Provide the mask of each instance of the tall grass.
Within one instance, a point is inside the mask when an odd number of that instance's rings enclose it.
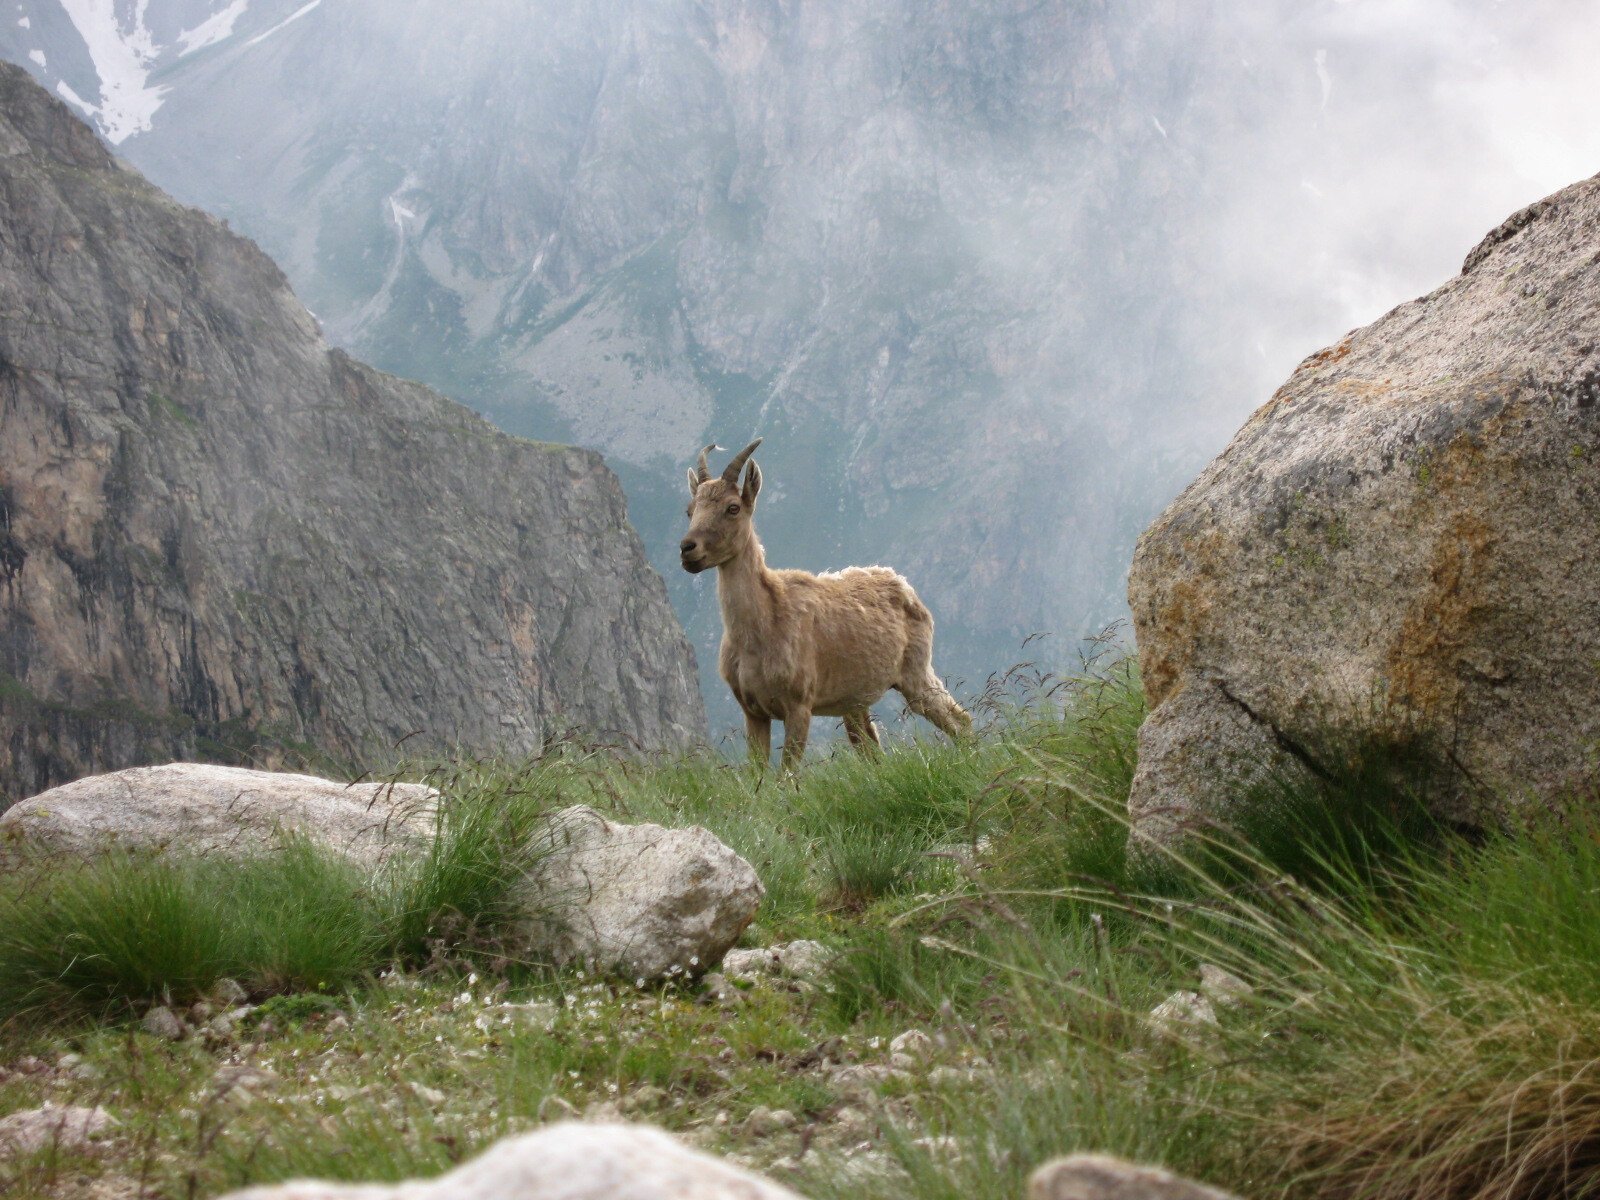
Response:
[[[902,1139],[895,1148],[909,1178],[866,1187],[868,1196],[995,1197],[1019,1195],[1031,1164],[1076,1148],[1157,1161],[1249,1196],[1513,1200],[1600,1195],[1600,829],[1579,820],[1468,841],[1429,817],[1425,779],[1376,751],[1350,756],[1348,770],[1316,784],[1250,797],[1229,825],[1201,826],[1186,846],[1152,862],[1124,855],[1126,824],[1117,803],[1127,768],[1116,702],[1079,711],[1079,722],[1028,749],[1033,768],[1012,781],[995,870],[899,916],[888,935],[840,961],[835,988],[851,1011],[964,997],[975,974],[990,1006],[971,1034],[998,1071],[970,1087],[919,1099],[921,1123],[985,1152],[943,1157]],[[1181,1037],[1158,1032],[1147,1014],[1170,991],[1198,986],[1200,963],[1219,965],[1252,984],[1253,995]],[[862,1196],[860,1179],[832,1183],[821,1173],[817,1194]]]

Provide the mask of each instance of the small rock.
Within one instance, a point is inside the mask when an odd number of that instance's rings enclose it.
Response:
[[[210,994],[220,1006],[227,1008],[235,1008],[245,1004],[248,1000],[248,993],[238,981],[225,977],[215,982]]]
[[[1028,1200],[1237,1200],[1231,1194],[1186,1179],[1159,1168],[1134,1164],[1111,1156],[1095,1154],[1077,1154],[1048,1162],[1033,1172],[1028,1185]]]
[[[40,1057],[29,1055],[15,1061],[12,1065],[12,1069],[19,1074],[30,1075],[39,1075],[49,1073],[50,1065]]]
[[[100,1079],[102,1074],[99,1068],[85,1060],[77,1053],[64,1053],[58,1059],[56,1065],[57,1071],[64,1073],[76,1080],[88,1082]]]
[[[791,1128],[797,1123],[797,1119],[793,1113],[787,1110],[773,1110],[766,1106],[756,1106],[747,1117],[743,1126],[744,1130],[748,1135],[756,1137],[768,1137]]]
[[[1254,994],[1254,988],[1242,979],[1226,970],[1208,963],[1200,964],[1199,972],[1201,981],[1200,992],[1218,1008],[1231,1008],[1242,1004]]]
[[[569,1119],[578,1117],[578,1111],[574,1105],[559,1095],[549,1094],[541,1101],[536,1113],[538,1119],[542,1124],[554,1119]]]
[[[856,1138],[869,1137],[877,1131],[877,1121],[861,1109],[849,1106],[839,1109],[834,1115],[831,1123],[840,1136],[847,1138]]]
[[[231,1105],[242,1107],[255,1102],[260,1092],[269,1088],[278,1081],[278,1076],[269,1069],[245,1064],[220,1067],[213,1075],[209,1085],[211,1102],[225,1102]]]
[[[669,1095],[664,1089],[653,1085],[643,1085],[624,1095],[618,1102],[619,1111],[625,1114],[649,1111],[659,1108]]]
[[[897,1069],[891,1065],[867,1064],[855,1064],[836,1068],[829,1076],[830,1084],[847,1093],[874,1092],[887,1082],[908,1080],[913,1077],[907,1072]]]
[[[65,1150],[80,1150],[86,1148],[92,1140],[117,1125],[116,1120],[101,1107],[59,1106],[47,1104],[41,1107],[12,1113],[0,1119],[0,1152],[15,1155],[36,1153],[52,1146]]]
[[[728,976],[748,981],[763,977],[784,975],[801,980],[815,980],[825,973],[834,955],[833,951],[823,943],[812,940],[797,940],[761,949],[730,950],[722,959],[722,969]]]
[[[1181,1038],[1207,1026],[1215,1027],[1218,1023],[1214,1008],[1209,1000],[1197,992],[1181,991],[1174,993],[1152,1010],[1146,1019],[1147,1027],[1160,1036]]]
[[[914,1061],[927,1062],[939,1047],[935,1041],[919,1029],[908,1029],[902,1034],[898,1034],[890,1044],[890,1054],[903,1054]]]
[[[744,1003],[744,998],[740,991],[722,973],[712,972],[703,977],[703,994],[721,1007],[735,1007]]]
[[[187,1014],[188,1021],[194,1026],[203,1026],[215,1015],[216,1009],[206,1000],[197,1000],[189,1008]]]
[[[158,1006],[150,1009],[141,1021],[141,1028],[152,1036],[169,1041],[180,1041],[186,1036],[187,1030],[183,1023],[169,1007]]]
[[[413,1095],[435,1109],[443,1106],[448,1097],[443,1091],[418,1083],[412,1082],[408,1086]]]

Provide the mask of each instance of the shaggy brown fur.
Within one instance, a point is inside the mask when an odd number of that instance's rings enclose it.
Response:
[[[751,461],[741,486],[738,474],[762,439],[758,439],[733,459],[719,478],[709,475],[706,447],[690,475],[689,531],[680,545],[683,569],[694,574],[715,566],[724,628],[718,668],[745,714],[751,758],[765,764],[770,756],[771,721],[784,721],[783,765],[791,769],[803,755],[812,716],[841,716],[851,744],[865,752],[880,744],[868,708],[892,688],[903,694],[909,708],[954,738],[970,733],[971,719],[940,682],[931,665],[934,620],[907,580],[884,567],[853,568],[816,575],[801,570],[770,570],[752,522],[762,473]]]

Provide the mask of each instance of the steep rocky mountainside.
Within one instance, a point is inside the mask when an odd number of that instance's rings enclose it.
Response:
[[[1140,540],[1130,576],[1130,593],[1150,714],[1143,727],[1130,811],[1156,833],[1191,813],[1221,813],[1254,786],[1338,773],[1353,753],[1422,763],[1439,809],[1455,819],[1481,820],[1480,806],[1593,804],[1600,790],[1600,318],[1600,176],[1572,186],[1510,217],[1470,252],[1460,276],[1308,359]]]
[[[1485,144],[1492,123],[1451,101],[1531,29],[1577,27],[1571,0],[1531,0],[1514,11],[1445,0],[1441,19],[1325,0],[1252,0],[1238,5],[1106,4],[1097,0],[474,0],[15,0],[26,26],[0,21],[0,51],[72,97],[151,179],[243,228],[278,260],[336,342],[380,366],[436,385],[513,432],[601,448],[623,476],[633,516],[709,671],[718,627],[711,582],[676,572],[683,467],[702,443],[766,436],[762,528],[775,564],[814,567],[884,561],[907,572],[940,620],[941,670],[973,682],[1013,661],[1025,635],[1048,630],[1062,643],[1123,613],[1123,576],[1136,534],[1306,349],[1369,315],[1373,280],[1435,277],[1443,257],[1410,276],[1422,244],[1465,244],[1483,218],[1440,232],[1455,211],[1503,212],[1538,189],[1488,196],[1509,174]],[[1449,191],[1451,206],[1393,204],[1396,189]]]
[[[432,390],[379,373],[330,348],[269,258],[214,219],[176,204],[112,157],[92,131],[16,67],[2,66],[0,80],[0,789],[9,800],[88,771],[180,756],[275,759],[305,751],[342,758],[384,752],[410,734],[406,750],[528,751],[569,726],[651,745],[680,745],[705,733],[691,653],[626,516],[622,490],[595,453],[508,437]]]

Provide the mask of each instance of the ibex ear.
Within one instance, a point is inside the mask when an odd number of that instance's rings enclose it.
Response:
[[[693,468],[689,468],[687,473],[689,493],[692,497],[697,496],[700,480],[697,471]]]
[[[760,467],[755,462],[751,462],[746,470],[742,490],[742,498],[746,505],[753,505],[761,487],[762,479]]]

